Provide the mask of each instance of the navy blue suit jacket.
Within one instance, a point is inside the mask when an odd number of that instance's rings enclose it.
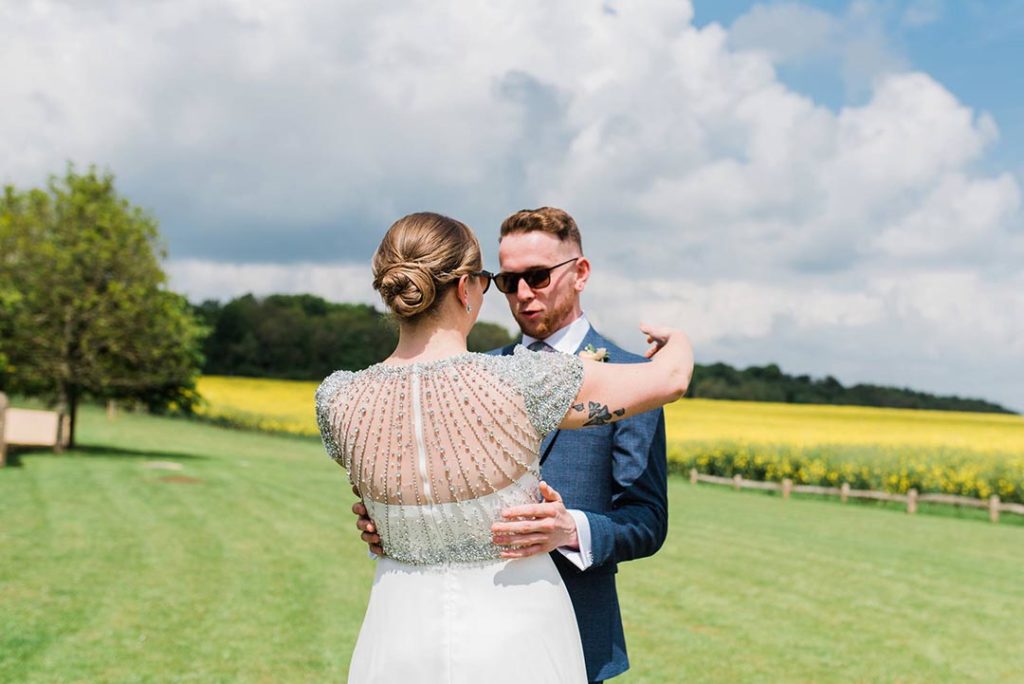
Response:
[[[556,551],[552,555],[571,597],[580,631],[589,679],[596,682],[623,673],[629,666],[615,583],[617,563],[654,554],[664,542],[667,532],[667,473],[664,416],[660,408],[607,425],[576,430],[556,430],[545,439],[541,447],[542,477],[561,494],[567,507],[583,511],[591,525],[593,566],[582,572]],[[609,363],[644,362],[644,357],[626,352],[591,328],[577,352],[589,345],[607,348]],[[505,355],[512,353],[515,344],[493,352]],[[608,397],[608,405],[614,405],[614,397]]]

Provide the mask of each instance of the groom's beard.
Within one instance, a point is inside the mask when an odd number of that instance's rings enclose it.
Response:
[[[542,340],[572,322],[575,305],[574,290],[568,296],[562,299],[556,299],[551,304],[551,308],[546,309],[537,316],[532,318],[528,318],[522,315],[518,308],[518,302],[513,311],[513,315],[522,332],[531,337]]]

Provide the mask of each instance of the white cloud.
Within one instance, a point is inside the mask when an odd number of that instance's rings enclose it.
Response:
[[[1001,243],[998,227],[1006,225],[1019,210],[1020,198],[1019,190],[1012,176],[1005,174],[995,178],[970,180],[961,174],[950,174],[943,177],[918,206],[894,222],[876,237],[875,244],[881,252],[910,262],[955,253],[979,252],[990,258]]]
[[[944,13],[944,4],[942,0],[915,0],[909,4],[904,13],[902,19],[902,23],[910,27],[915,28],[929,25],[941,19]]]
[[[1024,278],[1019,273],[1006,282],[992,282],[969,270],[921,271],[910,275],[880,274],[868,278],[860,289],[840,290],[811,283],[781,284],[735,280],[705,281],[612,277],[597,269],[586,294],[588,316],[601,328],[614,331],[618,342],[637,352],[646,346],[636,328],[638,320],[682,326],[690,332],[700,363],[728,358],[740,363],[780,362],[786,370],[835,375],[847,382],[870,382],[929,389],[943,393],[980,396],[1024,408],[1024,375],[1015,371],[1024,352]]]
[[[825,326],[855,327],[879,321],[884,316],[884,306],[878,297],[858,292],[848,293],[739,280],[696,281],[685,279],[628,278],[618,274],[603,274],[598,270],[589,289],[587,298],[597,320],[617,330],[632,330],[641,321],[661,321],[685,327],[697,346],[711,345],[724,338],[741,337],[760,339],[770,335],[777,321],[782,318],[790,319],[797,327],[810,331]]]
[[[295,290],[376,304],[364,263],[387,225],[406,211],[444,210],[475,225],[491,258],[499,220],[516,208],[551,203],[576,215],[597,270],[588,295],[588,310],[615,338],[628,339],[639,315],[684,321],[705,358],[751,362],[782,361],[793,371],[831,372],[854,379],[891,378],[928,388],[956,392],[963,376],[995,379],[978,393],[1008,400],[1022,395],[1019,382],[997,372],[1019,354],[1020,329],[1004,319],[1024,302],[1017,266],[1024,257],[1019,184],[1013,177],[977,170],[999,135],[994,121],[969,107],[927,74],[909,71],[877,21],[877,4],[858,2],[840,16],[792,3],[756,8],[732,26],[695,27],[689,2],[553,3],[531,0],[518,3],[209,2],[77,4],[41,1],[0,5],[0,62],[18,66],[0,73],[0,180],[35,185],[69,159],[110,165],[127,195],[158,214],[170,244],[172,282],[195,299]],[[824,53],[864,96],[832,110],[787,87],[775,73],[779,63],[817,60]],[[935,365],[913,363],[918,347],[938,350]],[[484,316],[511,324],[499,297]],[[944,363],[960,372],[953,378],[934,371]],[[967,335],[944,316],[967,322]]]
[[[372,289],[369,265],[306,263],[281,264],[271,263],[235,264],[196,259],[171,260],[166,267],[172,288],[196,302],[208,299],[226,300],[247,294],[262,296],[277,293],[306,293],[315,294],[331,301],[357,302],[380,305],[380,299]]]

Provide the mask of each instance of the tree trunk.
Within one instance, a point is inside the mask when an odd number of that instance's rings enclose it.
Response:
[[[76,385],[62,381],[58,383],[57,397],[58,395],[58,410],[68,416],[69,420],[68,439],[68,448],[74,448],[75,444],[75,436],[77,421],[77,411],[79,400],[79,389]]]
[[[77,411],[79,399],[79,391],[76,386],[72,385],[68,388],[68,401],[67,408],[69,419],[69,425],[68,448],[72,449],[76,446],[75,442],[77,419]]]

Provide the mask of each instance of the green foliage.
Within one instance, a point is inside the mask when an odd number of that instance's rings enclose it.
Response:
[[[775,364],[749,367],[742,371],[724,363],[697,365],[687,396],[693,398],[721,399],[791,403],[849,405],[980,412],[1014,413],[1004,407],[984,400],[963,398],[956,396],[939,396],[907,389],[864,384],[845,387],[831,375],[817,380],[806,375],[792,376],[785,373]]]
[[[0,327],[1,383],[12,391],[49,397],[67,408],[73,419],[82,396],[140,401],[157,410],[172,405],[187,410],[198,399],[193,386],[201,361],[199,342],[204,331],[191,315],[186,300],[168,290],[159,260],[164,256],[155,219],[117,194],[112,174],[99,174],[94,167],[79,175],[70,164],[63,178],[52,177],[46,189],[19,190],[7,185],[0,200],[0,309],[4,315]]]
[[[506,329],[499,325],[486,322],[478,322],[471,331],[467,341],[468,349],[472,351],[484,352],[500,348],[512,343],[515,339]]]
[[[397,328],[388,317],[371,306],[362,304],[332,303],[313,295],[273,295],[263,298],[246,295],[222,304],[210,299],[195,307],[195,312],[211,330],[204,347],[205,362],[204,373],[212,375],[233,375],[287,379],[321,379],[335,370],[358,370],[383,360],[393,351],[398,339]],[[512,339],[502,327],[489,323],[478,323],[469,336],[469,349],[476,351],[486,351],[509,343]]]
[[[222,305],[215,301],[206,301],[195,309],[212,331],[205,341],[204,352],[206,359],[204,373],[214,374],[301,379],[322,378],[334,370],[360,368],[380,360],[391,351],[396,334],[380,313],[366,305],[332,304],[312,295],[275,295],[260,299],[249,294]]]

